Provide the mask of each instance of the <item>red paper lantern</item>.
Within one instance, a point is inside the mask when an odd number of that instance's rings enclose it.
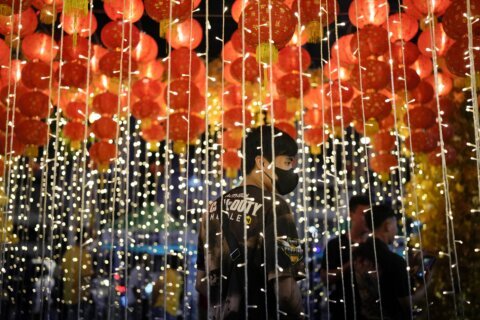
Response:
[[[20,142],[26,145],[39,146],[47,144],[48,138],[48,125],[45,123],[37,119],[23,119],[15,128],[15,132]]]
[[[356,88],[364,90],[372,89],[379,90],[385,87],[388,83],[390,79],[390,68],[387,63],[381,61],[373,60],[362,60],[362,64],[360,68],[357,66],[354,67],[351,73],[351,82]],[[362,86],[360,86],[360,69],[361,73]]]
[[[108,92],[104,92],[97,95],[93,98],[92,105],[92,110],[97,113],[103,116],[112,116],[118,113],[118,107],[119,109],[118,100],[118,96],[112,93]]]
[[[141,19],[144,10],[144,6],[142,0],[110,0],[108,1],[104,1],[104,9],[107,16],[112,20],[121,20],[135,22]]]
[[[415,62],[419,58],[420,52],[416,44],[409,42],[396,41],[392,44],[391,49],[392,54],[391,55],[392,59],[396,65],[402,65],[409,66]]]
[[[30,35],[26,36],[22,42],[22,52],[28,60],[35,60],[37,59],[44,62],[49,63],[54,60],[56,56],[58,51],[58,47],[52,37],[42,33],[35,33]]]
[[[343,120],[343,128],[344,128],[348,127],[353,120],[351,112],[351,109],[347,107],[333,106],[325,110],[325,123],[331,126],[332,124],[332,119],[333,121],[333,126],[339,128],[341,127]]]
[[[44,62],[28,62],[22,69],[21,73],[22,77],[22,83],[28,88],[34,89],[34,88],[38,89],[43,90],[48,88],[50,84],[50,75],[51,69],[49,65]]]
[[[104,141],[100,141],[91,145],[89,152],[91,160],[95,162],[98,165],[100,170],[102,171],[107,169],[110,162],[115,159],[117,151],[115,145],[111,143]]]
[[[2,9],[2,15],[6,15],[17,14],[21,11],[23,12],[29,8],[33,1],[29,0],[0,0],[0,6]]]
[[[271,57],[270,52],[270,40],[273,45],[274,50],[283,48],[290,40],[294,33],[297,22],[292,10],[286,5],[279,1],[272,1],[260,0],[257,2],[253,1],[248,4],[242,14],[239,24],[239,30],[244,27],[252,32],[245,32],[245,42],[251,46],[256,48],[258,61],[269,63]],[[274,23],[270,29],[269,25],[270,18]],[[276,56],[277,51],[272,54]]]
[[[433,69],[433,65],[431,59],[421,54],[420,54],[417,59],[410,67],[413,68],[422,79],[427,77],[432,73]]]
[[[310,151],[313,155],[317,155],[321,153],[320,145],[324,142],[324,133],[322,128],[312,128],[304,131],[304,140],[306,144],[310,147]]]
[[[144,3],[146,13],[154,20],[160,23],[160,36],[163,37],[168,33],[170,29],[169,24],[169,19],[183,21],[191,15],[192,7],[192,0],[180,0],[176,1],[164,0],[145,0]]]
[[[437,142],[436,138],[430,135],[428,131],[421,129],[417,129],[412,131],[411,132],[411,136],[406,139],[406,144],[407,148],[414,152],[426,153],[430,152],[436,148]]]
[[[99,64],[99,70],[104,74],[109,77],[120,77],[120,70],[122,70],[122,79],[128,78],[128,71],[134,72],[137,68],[136,62],[129,57],[125,52],[123,55],[123,61],[121,58],[121,52],[108,52],[100,59]],[[129,70],[129,65],[131,69]]]
[[[232,43],[233,48],[237,53],[241,54],[248,53],[246,52],[255,54],[255,47],[253,47],[247,43],[243,41],[242,40],[242,34],[239,28],[238,30],[235,30],[230,39],[231,45]]]
[[[104,116],[93,122],[91,128],[97,139],[102,140],[113,140],[116,138],[118,125],[117,122],[110,117],[106,116]]]
[[[182,79],[178,79],[170,82],[169,93],[166,89],[164,95],[164,100],[170,107],[176,111],[186,111],[190,109],[191,112],[201,112],[205,108],[205,104],[204,99],[201,95],[200,92],[195,84],[188,80]]]
[[[102,57],[108,52],[108,50],[99,45],[93,45],[92,49],[93,49],[91,58],[90,59],[90,63],[92,72],[98,72],[99,70],[99,62]]]
[[[6,66],[9,64],[10,58],[10,48],[5,42],[3,39],[0,39],[0,66]]]
[[[256,82],[260,74],[259,69],[259,65],[254,57],[249,56],[245,59],[241,57],[238,58],[231,64],[230,69],[231,74],[236,81],[242,82],[243,79],[250,82]]]
[[[227,178],[236,178],[238,171],[241,167],[242,163],[242,159],[239,156],[237,151],[232,150],[228,150],[222,154],[222,167],[226,170],[226,174]]]
[[[448,95],[451,91],[453,87],[453,83],[452,79],[443,72],[437,72],[437,84],[435,92],[436,91],[437,91],[439,96],[444,96]],[[425,81],[426,81],[433,87],[431,88],[435,88],[435,79],[434,75],[432,75],[425,79]]]
[[[399,40],[408,41],[414,38],[418,30],[418,23],[416,18],[409,15],[405,13],[400,14],[396,13],[389,17],[388,25],[389,31],[391,35],[390,42],[395,42]]]
[[[353,99],[350,109],[353,119],[357,121],[363,122],[365,116],[366,121],[372,118],[376,118],[378,120],[385,118],[389,115],[392,109],[391,103],[388,101],[386,96],[380,93],[373,92],[371,93],[367,93],[363,95],[363,113],[362,110],[362,96],[359,96]]]
[[[371,25],[369,25],[358,31],[358,37],[354,34],[350,41],[350,46],[353,53],[354,51],[356,56],[360,55],[361,59],[364,60],[371,56],[380,56],[386,53],[389,49],[388,42],[388,34],[386,30],[382,27]]]
[[[370,158],[370,168],[376,173],[388,175],[392,169],[398,166],[398,164],[397,157],[389,153],[385,153],[381,154],[376,154],[374,157]]]
[[[154,38],[145,33],[140,33],[139,43],[135,48],[132,54],[132,59],[140,63],[143,63],[155,60],[158,54],[158,46]]]
[[[298,0],[293,3],[291,7],[293,11],[300,15],[300,23],[305,26],[308,33],[310,33],[311,42],[316,43],[320,42],[323,32],[323,28],[334,22],[335,12],[340,12],[339,4],[334,0],[324,0],[320,1],[316,0]]]
[[[411,129],[427,129],[431,127],[435,124],[435,113],[429,108],[421,106],[418,106],[408,111],[410,112],[404,116],[404,123],[409,124]]]
[[[389,115],[380,121],[379,120],[379,125],[380,129],[388,130],[393,128],[395,125],[395,119],[393,113],[390,112]]]
[[[14,128],[17,123],[19,123],[25,118],[19,110],[20,109],[16,108],[14,113],[11,109],[7,112],[7,108],[1,106],[0,111],[0,131],[7,131],[7,125],[9,122],[13,122],[14,126]]]
[[[237,129],[243,127],[243,112],[241,106],[240,108],[236,108],[228,110],[229,111],[224,112],[223,119],[223,124],[224,128],[231,129]],[[245,110],[245,127],[247,128],[251,126],[252,119],[253,119],[251,114],[249,110]]]
[[[80,57],[87,58],[88,56],[88,40],[84,38],[78,37],[77,36],[76,43],[74,43],[74,37],[70,35],[65,35],[63,39],[63,47],[62,56],[65,61],[72,61],[82,58]],[[93,56],[94,53],[92,49],[91,55]]]
[[[304,118],[304,122],[305,126],[310,127],[316,128],[322,126],[325,119],[326,124],[327,123],[331,121],[331,119],[327,117],[326,111],[324,115],[323,109],[315,108],[314,109],[310,109],[305,113]]]
[[[225,149],[240,149],[242,144],[243,133],[243,129],[228,129],[230,130],[225,130],[219,140],[219,144]]]
[[[357,63],[358,61],[357,57],[353,54],[353,50],[351,45],[352,41],[356,41],[354,35],[355,34],[349,34],[339,38],[333,45],[331,51],[331,61],[336,65],[339,58],[340,61],[340,65],[346,64],[348,65]]]
[[[64,137],[70,141],[70,143],[78,146],[79,142],[84,140],[85,136],[85,124],[81,123],[82,122],[77,122],[73,121],[75,122],[68,122],[63,128],[63,133]],[[78,148],[73,148],[76,149]]]
[[[17,35],[19,30],[19,25],[21,25],[20,32],[20,37],[22,38],[30,34],[34,33],[38,25],[37,17],[35,11],[31,8],[29,8],[24,11],[20,14],[16,14],[12,17],[9,15],[5,16],[0,14],[0,34],[7,35]]]
[[[82,101],[71,101],[67,106],[64,111],[64,113],[65,117],[73,121],[82,121],[86,118],[87,114],[86,109],[86,103]]]
[[[302,47],[292,46],[288,46],[280,50],[278,60],[278,67],[282,70],[287,73],[294,71],[299,72],[305,72],[311,64],[311,59],[310,55],[306,49]],[[301,58],[301,63],[302,67],[300,69],[300,56]]]
[[[455,41],[448,37],[444,31],[441,23],[438,23],[435,27],[435,33],[434,33],[436,53],[438,57],[445,55],[448,49],[452,46]],[[420,35],[417,43],[418,47],[422,54],[428,57],[432,57],[432,52],[434,48],[431,39],[430,28],[426,28]]]
[[[457,158],[457,154],[456,150],[453,146],[446,144],[444,146],[445,165],[449,166],[453,165],[456,162]],[[437,147],[435,150],[430,153],[428,158],[430,163],[433,165],[438,166],[442,166],[442,162],[441,147]]]
[[[412,2],[418,11],[425,15],[431,12],[435,15],[437,16],[441,16],[450,5],[451,4],[451,0],[416,0]]]
[[[159,96],[163,89],[162,84],[159,80],[155,80],[147,78],[142,78],[144,79],[140,79],[133,83],[132,88],[132,94],[136,97],[140,99],[155,99]]]
[[[332,102],[335,103],[340,102],[340,94],[342,98],[342,103],[348,103],[353,98],[354,94],[354,90],[350,83],[347,81],[342,81],[334,80],[331,85],[327,86],[326,93],[327,97],[331,97]]]
[[[427,81],[423,80],[411,91],[411,96],[412,96],[416,103],[422,103],[420,104],[426,103],[433,99],[434,95],[434,89]]]
[[[164,70],[164,66],[161,60],[154,60],[149,62],[140,64],[138,67],[139,71],[139,78],[148,78],[156,80],[160,80],[162,77]]]
[[[199,74],[201,67],[202,61],[198,57],[195,52],[186,48],[179,48],[181,49],[171,51],[171,77],[172,79],[191,76],[194,78]]]
[[[83,64],[76,62],[66,62],[61,68],[61,76],[59,82],[64,86],[79,88],[86,88],[87,82],[88,82],[87,75],[87,68]]]
[[[169,137],[171,140],[186,144],[194,140],[201,134],[205,131],[205,122],[202,118],[197,115],[193,114],[188,115],[188,113],[184,112],[176,112],[171,114],[169,118]],[[189,130],[190,135],[187,134]]]
[[[123,48],[127,48],[130,44],[132,48],[135,48],[138,44],[140,40],[140,32],[136,26],[128,22],[118,21],[111,21],[104,26],[101,31],[101,39],[103,44],[109,49],[114,50],[122,48],[122,41],[123,43]]]
[[[145,127],[141,129],[142,138],[146,141],[150,143],[154,143],[162,141],[165,139],[166,133],[164,124],[159,122],[155,121],[149,127]]]
[[[5,133],[0,131],[0,155],[1,155],[5,156],[11,154],[14,156],[18,156],[23,154],[25,149],[25,145],[21,142],[19,140],[17,136],[13,134],[13,136],[9,133],[8,137],[5,136]]]
[[[429,104],[425,105],[430,108],[435,113],[435,117],[437,117],[438,111],[439,108],[441,113],[443,121],[447,120],[447,121],[451,119],[454,115],[456,111],[456,108],[453,102],[448,96],[444,96],[439,98],[439,104],[437,107],[437,103],[436,99],[433,99]]]
[[[170,37],[167,31],[166,39],[174,49],[180,49],[181,47],[185,47],[191,50],[196,49],[201,43],[203,39],[203,30],[201,24],[197,20],[193,19],[186,19],[186,20],[175,25],[172,30],[172,36]]]
[[[468,60],[469,54],[468,38],[466,37],[460,40],[456,41],[448,50],[445,57],[446,63],[448,69],[451,73],[460,77],[465,77],[470,73],[470,69],[469,64],[471,63],[469,59]],[[480,70],[480,55],[476,51],[478,50],[472,49],[474,52],[474,61],[475,70]],[[480,47],[480,36],[474,36],[472,40],[473,40],[473,47]]]
[[[281,97],[290,98],[300,98],[303,91],[303,96],[307,93],[310,88],[310,83],[309,79],[305,76],[301,75],[297,73],[289,73],[279,79],[276,84],[277,91]]]
[[[416,71],[410,68],[406,67],[397,67],[393,69],[394,85],[395,91],[407,90],[412,90],[416,88],[419,84],[421,80]]]
[[[43,93],[39,91],[30,91],[21,96],[18,102],[18,107],[24,116],[34,118],[34,117],[42,119],[47,118],[49,114],[50,100],[48,96]]]
[[[442,134],[442,138],[444,142],[449,142],[454,137],[455,133],[453,126],[443,121],[442,124],[441,128]],[[430,134],[435,141],[439,142],[440,140],[440,133],[439,126],[435,125],[428,129],[428,134]]]
[[[153,100],[147,99],[142,99],[132,105],[131,112],[134,117],[139,120],[150,119],[152,119],[157,116],[161,116],[162,110],[159,104]]]
[[[63,29],[66,33],[71,35],[76,33],[78,36],[86,38],[95,33],[98,25],[96,18],[94,14],[87,13],[86,15],[82,16],[78,16],[76,17],[72,14],[62,14],[60,21],[62,22]],[[90,23],[90,16],[91,18],[91,26]]]
[[[449,6],[444,15],[442,20],[445,32],[451,39],[459,40],[463,37],[468,34],[467,21],[467,12],[466,1],[453,1],[453,3]],[[470,1],[470,9],[472,18],[478,18],[480,15],[480,3],[477,1]],[[480,36],[480,26],[476,23],[472,23],[473,35],[476,36]]]
[[[288,104],[286,99],[275,99],[272,104],[273,106],[273,113],[275,120],[284,121],[285,121],[289,122],[293,120],[295,116],[295,112],[292,112],[291,108],[288,107]],[[268,118],[271,114],[270,111],[271,110],[267,111],[267,114]]]
[[[389,11],[389,7],[388,3],[384,0],[355,0],[351,2],[348,13],[349,18],[353,25],[357,26],[358,28],[362,28],[368,25],[374,25],[379,26],[385,23],[387,19]]]
[[[395,147],[396,138],[392,133],[391,131],[387,130],[381,130],[374,135],[371,144],[372,142],[373,149],[374,151],[379,153],[384,152],[392,152]]]

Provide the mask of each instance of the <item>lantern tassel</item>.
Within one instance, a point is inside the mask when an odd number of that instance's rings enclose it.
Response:
[[[309,35],[309,38],[308,42],[311,43],[316,43],[316,44],[320,43],[323,36],[323,30],[319,22],[315,20],[308,23],[307,27],[307,31]]]

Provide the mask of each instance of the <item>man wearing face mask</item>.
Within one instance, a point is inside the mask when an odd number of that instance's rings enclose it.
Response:
[[[251,131],[246,138],[245,145],[246,176],[245,182],[246,193],[243,184],[231,190],[209,205],[208,213],[202,217],[199,235],[196,288],[203,296],[207,296],[207,283],[210,287],[209,306],[210,317],[214,319],[277,319],[277,313],[280,319],[303,319],[303,307],[302,298],[297,281],[305,277],[305,267],[303,259],[303,244],[299,238],[290,207],[282,197],[295,190],[300,176],[294,172],[294,164],[298,149],[296,141],[285,133],[275,128],[273,134],[274,140],[272,149],[272,127],[262,126]],[[248,292],[248,318],[245,313],[245,298]],[[246,261],[244,251],[245,239],[247,243]],[[243,276],[247,267],[247,279]],[[245,227],[247,235],[246,240],[244,236]]]

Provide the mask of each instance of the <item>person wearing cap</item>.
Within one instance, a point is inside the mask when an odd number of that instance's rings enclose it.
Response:
[[[209,204],[209,209],[202,218],[199,232],[196,287],[202,297],[208,297],[209,319],[305,319],[302,296],[297,281],[305,278],[305,263],[303,253],[303,244],[299,237],[291,208],[282,196],[294,191],[299,181],[299,175],[295,171],[295,158],[298,152],[298,146],[294,139],[280,130],[266,125],[250,130],[245,141],[245,160],[246,174],[244,184],[230,190],[221,197]],[[249,300],[245,302],[246,290]],[[248,304],[248,315],[244,312]],[[247,278],[245,279],[245,268],[247,268]],[[247,252],[243,251],[246,245]]]
[[[397,217],[392,208],[386,205],[376,205],[365,215],[367,227],[373,232],[369,238],[354,251],[353,258],[353,264],[356,286],[358,294],[357,301],[358,319],[374,319],[397,320],[410,319],[411,309],[408,271],[405,259],[390,250],[388,245],[392,245],[398,232]],[[424,297],[425,289],[422,285],[411,295],[413,303],[419,302]],[[430,275],[426,285],[430,283]]]
[[[369,197],[364,195],[356,195],[351,197],[349,203],[350,225],[350,232],[341,235],[330,240],[328,244],[322,259],[320,274],[322,281],[326,284],[328,275],[329,287],[331,291],[329,298],[330,302],[330,319],[335,320],[354,319],[354,310],[352,287],[353,286],[350,269],[350,244],[352,244],[352,250],[354,250],[358,244],[363,243],[367,238],[369,231],[365,222],[365,213],[370,205]],[[343,284],[342,281],[342,273],[343,275]]]

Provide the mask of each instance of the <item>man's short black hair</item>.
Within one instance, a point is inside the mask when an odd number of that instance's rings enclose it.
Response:
[[[272,163],[272,133],[271,126],[265,125],[253,129],[247,135],[245,142],[245,150],[246,174],[251,173],[255,166],[255,158],[263,153],[263,157]],[[298,146],[294,139],[286,133],[274,127],[274,148],[275,156],[289,156],[293,157],[297,155],[298,151]]]
[[[381,226],[383,222],[390,218],[394,217],[398,219],[397,215],[391,207],[383,204],[381,205],[376,205],[371,207],[371,212],[366,213],[365,218],[366,224],[369,230],[374,230]]]
[[[368,206],[370,206],[370,200],[368,196],[364,195],[355,195],[350,198],[349,205],[350,213],[354,212],[359,205]]]

